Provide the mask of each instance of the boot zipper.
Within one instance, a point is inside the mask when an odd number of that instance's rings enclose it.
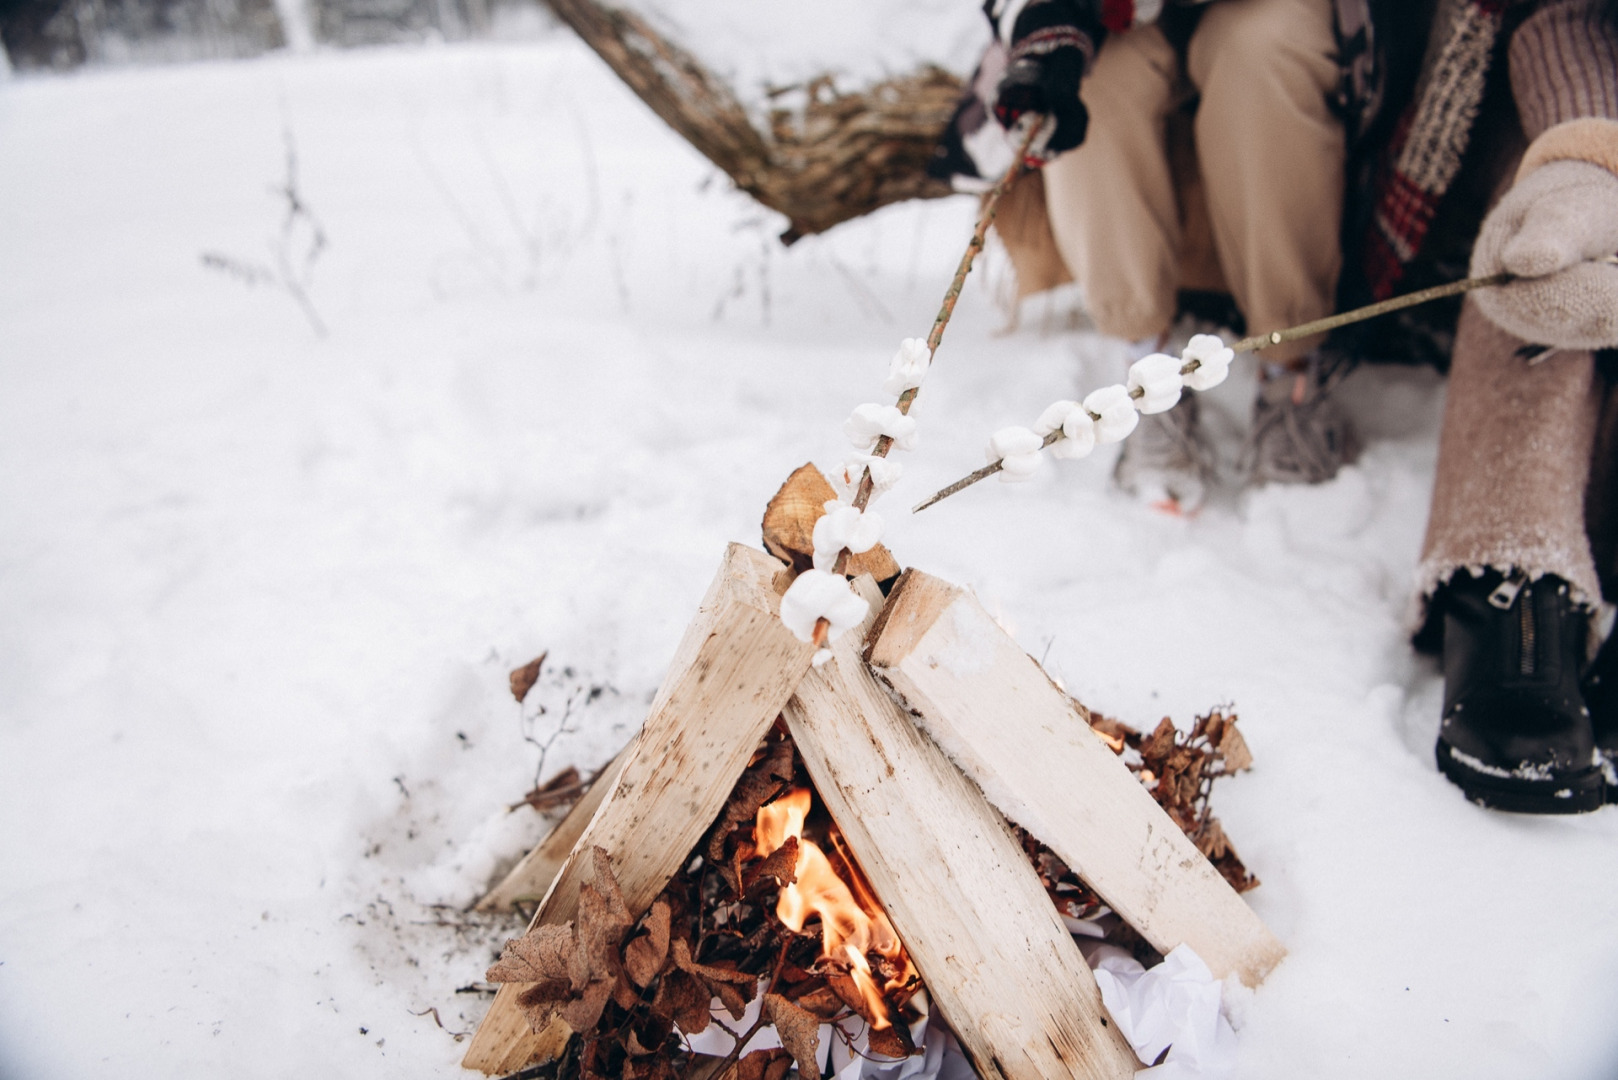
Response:
[[[1506,576],[1488,597],[1488,603],[1500,610],[1509,610],[1515,602],[1519,593],[1528,580],[1527,574],[1520,570],[1514,570],[1510,575]]]
[[[1533,676],[1536,672],[1536,624],[1534,613],[1533,596],[1531,592],[1520,605],[1520,644],[1519,673],[1524,676]]]
[[[1534,676],[1537,668],[1536,644],[1537,630],[1533,608],[1533,597],[1531,591],[1520,605],[1518,612],[1518,675],[1523,676]],[[1516,602],[1528,582],[1528,575],[1518,568],[1505,577],[1488,597],[1488,604],[1502,611],[1509,611]]]

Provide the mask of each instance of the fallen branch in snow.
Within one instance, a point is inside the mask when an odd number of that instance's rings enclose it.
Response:
[[[1229,347],[1231,353],[1257,352],[1268,347],[1309,337],[1385,314],[1478,289],[1509,284],[1517,275],[1501,272],[1489,276],[1466,279],[1426,289],[1292,327],[1242,339]],[[1006,464],[1014,457],[1003,453],[995,460],[935,493],[912,508],[912,513],[920,512],[982,480],[1001,472],[1011,473]],[[1057,424],[1054,429],[1042,434],[1039,445],[1028,449],[1024,456],[1031,456],[1070,438],[1063,425]],[[1127,395],[1141,412],[1157,412],[1163,409],[1141,407],[1149,391],[1141,385],[1131,385]],[[1188,354],[1178,373],[1183,377],[1197,372],[1202,364]],[[1101,423],[1104,418],[1088,406],[1092,396],[1081,407],[1092,422]],[[1137,363],[1136,368],[1160,357],[1153,356]],[[1617,256],[1603,260],[1618,262]],[[1179,400],[1176,389],[1173,400]]]
[[[662,119],[731,178],[741,190],[790,220],[781,240],[788,244],[894,202],[952,194],[951,186],[926,174],[925,167],[956,106],[962,84],[957,77],[935,66],[886,80],[857,93],[839,93],[830,76],[820,76],[804,85],[775,91],[766,130],[759,130],[734,92],[692,55],[656,31],[639,15],[592,0],[546,0],[550,8]],[[782,107],[791,95],[802,95],[798,108]]]

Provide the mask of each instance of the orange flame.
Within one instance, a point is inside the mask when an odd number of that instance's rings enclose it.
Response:
[[[822,958],[834,958],[849,965],[849,974],[868,1008],[876,1029],[892,1026],[883,992],[908,984],[915,972],[889,920],[847,854],[838,849],[838,855],[849,869],[854,888],[840,876],[819,846],[803,838],[803,827],[813,800],[808,788],[796,788],[757,811],[755,842],[759,856],[767,856],[782,846],[789,836],[798,839],[799,854],[795,869],[796,883],[782,888],[777,907],[777,918],[797,933],[813,917],[818,916],[822,926]],[[891,962],[883,966],[895,973],[879,989],[867,953],[872,952]]]

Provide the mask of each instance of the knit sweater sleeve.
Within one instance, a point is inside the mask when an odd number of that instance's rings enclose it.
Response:
[[[1518,177],[1549,161],[1569,159],[1593,161],[1618,174],[1618,5],[1608,0],[1549,0],[1524,21],[1513,36],[1509,48],[1510,81],[1524,131],[1531,142]]]

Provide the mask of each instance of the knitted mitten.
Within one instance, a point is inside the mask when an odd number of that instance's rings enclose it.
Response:
[[[1618,176],[1599,165],[1573,160],[1556,160],[1535,169],[1513,186],[1484,220],[1473,253],[1470,274],[1480,277],[1504,270],[1527,279],[1472,293],[1480,310],[1496,325],[1527,342],[1570,349],[1597,349],[1618,346],[1618,265],[1600,260],[1618,253]]]

